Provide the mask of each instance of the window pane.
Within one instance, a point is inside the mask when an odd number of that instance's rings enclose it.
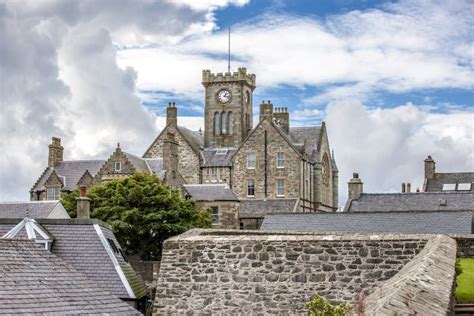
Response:
[[[219,126],[219,114],[220,113],[216,112],[214,114],[214,134],[217,135],[219,134],[220,127]]]
[[[228,112],[228,134],[232,134],[233,132],[233,116],[232,112]]]
[[[121,171],[121,163],[120,161],[116,161],[115,164],[115,171],[117,172]]]
[[[227,113],[223,112],[221,114],[221,128],[222,126],[221,134],[226,134],[226,114]]]
[[[471,190],[471,183],[459,183],[458,186],[458,190],[462,191],[467,190]]]
[[[448,191],[455,190],[456,184],[445,184],[447,183],[443,184],[443,186],[442,190],[444,191]]]
[[[278,181],[277,179],[277,196],[284,196],[284,188],[285,190],[284,185],[284,181],[283,179],[279,179]]]
[[[219,223],[219,210],[218,206],[212,206],[210,207],[211,211],[212,223],[215,224]]]
[[[255,155],[253,153],[249,153],[247,156],[247,168],[250,169],[254,169],[255,167]]]
[[[283,168],[284,166],[284,153],[282,152],[278,152],[277,155],[277,168]]]
[[[254,180],[248,180],[247,193],[248,196],[254,196],[255,194],[255,189]]]

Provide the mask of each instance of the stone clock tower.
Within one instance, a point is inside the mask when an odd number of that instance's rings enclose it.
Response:
[[[205,88],[205,129],[204,146],[208,148],[211,147],[238,147],[246,137],[253,127],[252,106],[253,97],[252,93],[255,88],[255,82],[256,78],[254,74],[247,74],[246,68],[239,68],[237,72],[231,73],[219,73],[215,74],[208,70],[203,70],[203,76],[202,83]]]

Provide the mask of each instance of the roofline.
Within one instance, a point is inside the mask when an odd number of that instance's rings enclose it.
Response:
[[[429,213],[458,213],[460,212],[473,213],[474,216],[474,209],[451,210],[418,210],[398,211],[400,210],[394,211],[364,211],[342,212],[323,212],[301,213],[295,212],[273,213],[268,213],[265,215],[318,215],[323,214],[340,215],[342,216],[346,214],[382,214],[401,213],[399,214],[416,213],[424,214]]]
[[[92,225],[97,224],[112,231],[112,227],[108,224],[98,219],[80,219],[76,218],[64,219],[39,218],[35,221],[42,225]],[[17,224],[25,218],[0,218],[0,224]]]
[[[473,190],[457,191],[451,190],[453,191],[438,191],[418,192],[410,192],[404,193],[400,192],[388,193],[361,193],[360,196],[365,195],[380,195],[378,196],[385,195],[405,195],[403,196],[412,195],[426,195],[433,194],[437,195],[448,194],[473,194],[474,192]],[[358,199],[354,199],[357,201],[361,198],[359,197]]]
[[[60,200],[41,200],[39,201],[0,201],[0,205],[11,204],[36,204],[41,203],[39,204],[56,203],[54,204],[60,203]]]

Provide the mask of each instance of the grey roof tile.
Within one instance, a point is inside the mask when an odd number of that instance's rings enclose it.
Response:
[[[232,157],[237,150],[233,148],[216,149],[218,148],[207,148],[203,150],[202,149],[201,154],[203,158],[203,167],[222,167],[231,166],[232,162]]]
[[[443,191],[443,184],[452,184],[467,183],[471,183],[471,191],[474,191],[474,172],[460,172],[458,173],[435,173],[433,179],[428,179],[427,178],[425,192],[438,192]]]
[[[349,200],[344,211],[353,212],[374,212],[379,211],[383,212],[400,211],[411,211],[458,210],[474,210],[474,192],[428,192],[424,193],[364,193],[357,199]]]
[[[198,201],[238,201],[237,197],[230,188],[227,184],[192,184],[183,186],[193,200]]]
[[[45,190],[44,185],[47,180],[53,171],[54,170],[61,178],[65,180],[64,186],[63,190],[73,191],[76,187],[77,183],[85,172],[87,169],[93,177],[94,177],[106,161],[107,160],[77,160],[75,161],[65,161],[61,162],[53,168],[48,167],[44,173],[41,176],[32,189],[34,191]]]
[[[298,199],[269,199],[265,200],[240,200],[240,218],[264,218],[266,213],[289,213],[294,211]]]
[[[187,128],[182,126],[178,126],[179,131],[196,153],[197,153],[203,148],[204,144],[204,139],[203,134],[198,131],[194,131],[190,130]]]
[[[368,212],[348,213],[344,212],[334,213],[304,213],[282,214],[266,214],[260,230],[273,231],[323,232],[375,232],[398,233],[416,233],[439,234],[469,234],[473,233],[473,218],[474,212],[470,211],[420,211],[410,212],[402,211],[400,212]]]
[[[64,260],[53,254],[36,246],[33,241],[12,239],[8,240],[0,239],[0,298],[0,314],[59,314],[63,315],[70,314],[103,314],[126,315],[141,315],[138,311],[97,285],[98,284],[85,276]]]
[[[36,219],[39,218],[47,218],[53,210],[61,202],[57,201],[27,201],[23,202],[0,202],[0,218],[25,218],[28,212],[28,217]]]

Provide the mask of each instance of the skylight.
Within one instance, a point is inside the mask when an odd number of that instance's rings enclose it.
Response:
[[[458,186],[458,190],[461,191],[466,191],[471,190],[471,183],[459,183]]]
[[[456,184],[452,183],[454,184],[450,184],[446,183],[442,185],[444,186],[443,187],[442,190],[445,191],[454,191],[456,188]]]
[[[217,155],[226,155],[228,151],[228,149],[224,149],[221,148],[217,149],[216,154]]]
[[[33,239],[38,244],[45,248],[46,250],[51,251],[53,239],[45,230],[41,225],[40,225],[33,219],[26,217],[19,223],[4,235],[0,238],[5,239],[17,238],[23,235],[22,231],[25,230],[28,239]]]

